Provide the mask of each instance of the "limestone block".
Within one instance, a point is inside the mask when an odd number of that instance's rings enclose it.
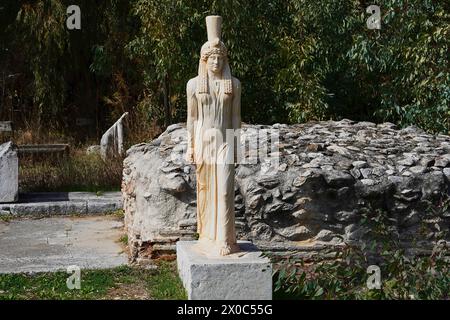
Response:
[[[221,257],[209,257],[194,247],[197,241],[177,241],[177,262],[179,274],[186,289],[190,300],[268,300],[272,299],[272,266],[269,259],[261,256],[261,252],[252,244],[246,241],[238,241],[241,252]]]

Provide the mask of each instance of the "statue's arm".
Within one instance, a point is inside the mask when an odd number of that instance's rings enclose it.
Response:
[[[187,133],[188,131],[187,159],[189,162],[189,158],[193,153],[194,145],[195,129],[195,125],[197,121],[198,117],[198,108],[197,101],[195,95],[195,79],[188,80],[186,92],[187,90]]]
[[[241,84],[238,79],[234,78],[233,81],[233,93],[232,116],[232,126],[235,131],[234,138],[234,161],[237,162],[238,160],[238,153],[240,144],[241,114]]]

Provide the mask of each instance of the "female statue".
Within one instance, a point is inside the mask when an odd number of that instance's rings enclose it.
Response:
[[[237,148],[239,140],[239,130],[241,126],[240,106],[241,86],[239,80],[231,76],[226,47],[220,39],[221,25],[222,20],[220,16],[208,16],[206,20],[208,36],[208,41],[202,46],[198,72],[198,76],[190,80],[187,85],[187,114],[188,146],[186,157],[187,162],[196,163],[197,195],[197,222],[199,237],[198,245],[202,251],[215,255],[226,255],[240,251],[236,241],[234,203],[234,184],[235,164],[237,157]]]

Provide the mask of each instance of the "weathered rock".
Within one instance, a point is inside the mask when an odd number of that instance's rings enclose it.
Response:
[[[314,239],[318,241],[330,241],[337,236],[336,235],[336,234],[329,230],[323,229],[325,230],[322,230],[316,235]]]
[[[327,150],[334,152],[336,152],[342,155],[346,156],[350,156],[350,152],[344,147],[336,145],[332,145],[328,147],[327,146]]]
[[[279,186],[279,181],[277,177],[278,176],[263,176],[257,179],[257,183],[262,186],[270,189],[276,187],[278,184]]]
[[[160,175],[158,180],[162,190],[168,192],[166,193],[175,194],[179,194],[187,190],[188,186],[189,187],[186,181],[180,174],[176,173],[170,173],[166,175]]]
[[[450,181],[450,168],[444,168],[443,171],[444,175],[446,176],[449,181]]]
[[[445,167],[449,166],[450,162],[450,155],[446,154],[439,157],[435,160],[435,164],[434,165],[438,167]]]
[[[426,172],[426,168],[422,166],[412,166],[414,167],[410,167],[409,170],[413,173],[417,174],[421,174],[425,172]]]
[[[364,168],[368,166],[367,162],[365,161],[355,161],[353,162],[352,163],[353,167],[357,169],[362,168]]]
[[[5,203],[14,202],[18,200],[18,164],[17,147],[11,142],[0,145],[0,203]]]
[[[450,153],[450,137],[429,135],[414,127],[398,130],[391,124],[355,123],[349,120],[343,120],[290,125],[242,125],[241,141],[256,147],[261,145],[256,139],[259,130],[279,130],[279,150],[272,150],[273,155],[280,155],[275,165],[266,159],[253,159],[236,165],[235,188],[235,207],[238,235],[240,239],[252,240],[259,246],[267,249],[296,248],[300,250],[308,250],[302,244],[305,240],[310,244],[319,241],[322,247],[328,244],[331,248],[338,243],[364,240],[370,234],[363,224],[364,213],[369,208],[382,208],[392,223],[392,236],[397,237],[407,246],[412,244],[415,240],[430,243],[436,240],[442,230],[448,230],[450,225],[450,212],[443,212],[439,204],[449,196],[450,174],[446,155]],[[195,166],[186,164],[183,159],[187,136],[184,124],[174,124],[151,143],[137,145],[128,150],[124,165],[122,191],[124,199],[125,221],[133,257],[156,257],[169,253],[161,249],[163,244],[173,248],[177,239],[195,238],[182,232],[187,229],[196,231],[196,188]],[[416,231],[419,227],[425,230],[423,234]],[[436,231],[435,224],[440,225],[441,231]],[[191,221],[187,227],[183,221]]]
[[[288,227],[276,229],[277,233],[285,238],[290,240],[297,241],[305,240],[311,238],[311,236],[312,232],[306,227],[300,224],[296,224],[298,225],[293,225]]]
[[[326,170],[328,171],[324,171],[324,177],[329,186],[334,187],[338,187],[353,184],[354,182],[354,178],[349,174],[348,173],[336,170]]]

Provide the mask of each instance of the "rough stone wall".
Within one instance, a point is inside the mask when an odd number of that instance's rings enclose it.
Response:
[[[450,137],[442,135],[434,136],[412,126],[398,131],[392,123],[377,124],[344,120],[291,125],[243,125],[241,141],[256,141],[250,137],[262,129],[278,130],[279,134],[279,164],[276,171],[266,169],[264,161],[253,164],[240,164],[236,166],[235,201],[236,225],[239,239],[253,240],[261,249],[297,251],[304,256],[330,252],[345,244],[366,239],[370,228],[364,222],[366,216],[379,209],[388,225],[388,233],[407,248],[417,252],[428,249],[439,239],[449,240],[450,212],[445,205],[450,192]],[[125,221],[133,258],[153,258],[173,253],[175,241],[194,239],[196,227],[195,168],[183,161],[187,135],[184,124],[174,124],[151,143],[137,145],[128,150],[124,165],[122,190],[124,199]]]

